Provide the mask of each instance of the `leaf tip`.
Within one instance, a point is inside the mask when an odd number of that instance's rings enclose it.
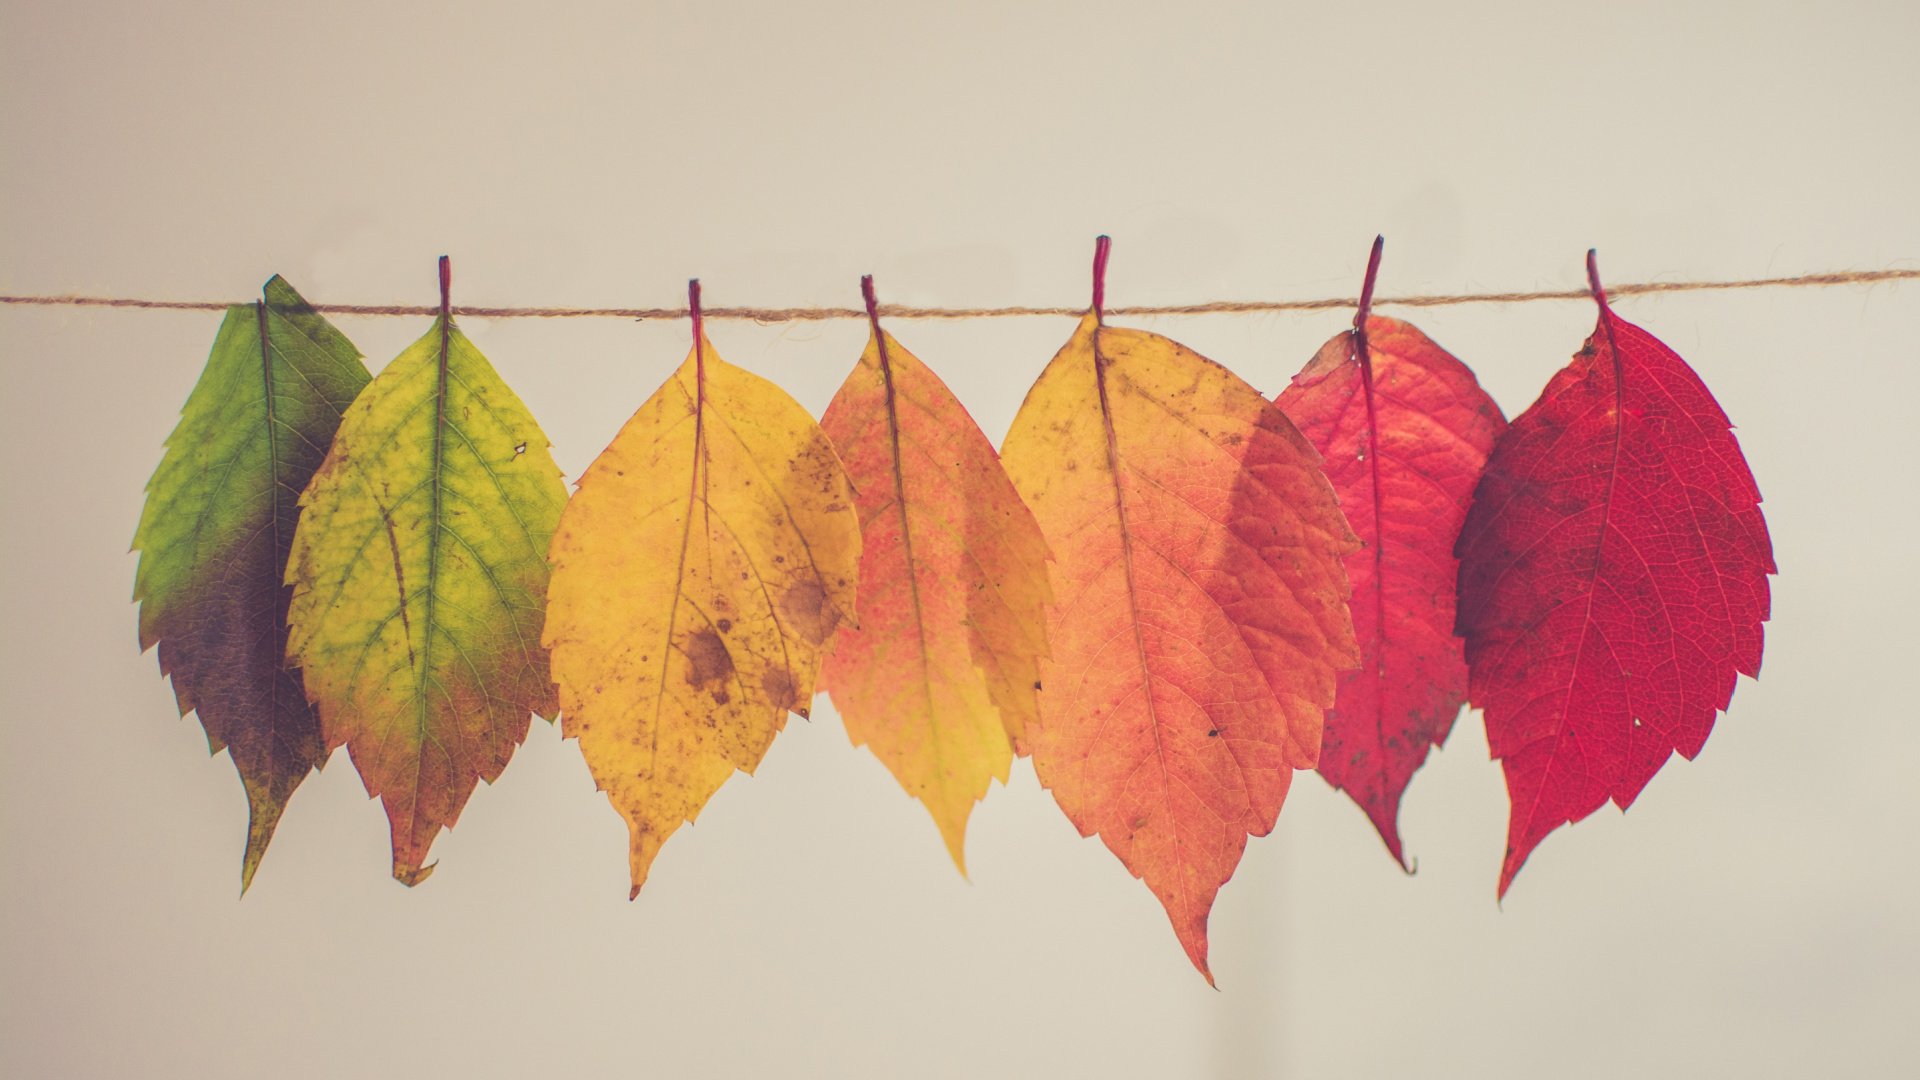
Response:
[[[422,866],[414,864],[412,860],[404,857],[396,857],[393,864],[393,876],[395,880],[410,888],[418,886],[430,877],[437,866],[437,860]]]
[[[249,784],[249,834],[241,869],[241,897],[246,896],[284,809],[284,802],[276,802],[256,794]]]
[[[1404,872],[1411,874],[1410,864],[1404,853],[1403,844],[1397,828],[1397,822],[1388,817],[1383,821],[1381,816],[1374,815],[1370,809],[1369,816],[1374,818],[1374,824],[1377,832],[1391,856]]]
[[[949,855],[962,879],[971,885],[971,878],[966,865],[965,856],[965,841],[966,819],[963,815],[957,820],[951,820],[936,814],[936,822]]]
[[[639,816],[628,816],[629,832],[630,902],[636,899],[649,878],[651,867],[666,837],[656,835],[651,823]]]
[[[1509,847],[1503,862],[1499,878],[1496,895],[1496,903],[1502,903],[1519,871],[1526,862],[1530,849],[1523,850]]]
[[[1207,933],[1207,917],[1202,914],[1197,926],[1184,927],[1176,925],[1176,935],[1194,968],[1201,974],[1211,988],[1219,990],[1209,963],[1209,943]]]

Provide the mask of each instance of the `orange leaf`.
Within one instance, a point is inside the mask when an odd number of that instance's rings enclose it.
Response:
[[[637,895],[663,842],[684,822],[690,822],[735,770],[753,771],[791,710],[806,716],[814,691],[821,649],[854,606],[860,544],[851,490],[831,445],[807,412],[772,383],[722,361],[703,337],[695,282],[692,297],[694,347],[685,362],[640,408],[583,475],[561,518],[550,549],[552,573],[543,643],[550,650],[566,736],[576,738],[598,786],[629,823],[632,891]]]
[[[855,745],[867,744],[906,790],[926,804],[963,875],[965,830],[969,814],[994,779],[1007,781],[1013,746],[1035,714],[1048,588],[1046,543],[983,433],[943,381],[879,327],[870,278],[863,281],[872,331],[867,348],[821,419],[856,489],[863,544],[857,627],[842,627],[821,675]]]
[[[1052,652],[1030,741],[1036,772],[1083,835],[1096,834],[1161,900],[1189,957],[1208,979],[1206,924],[1215,894],[1236,868],[1248,836],[1270,832],[1295,769],[1313,768],[1338,671],[1358,664],[1342,559],[1357,546],[1313,450],[1275,406],[1230,371],[1163,337],[1101,322],[1105,237],[1096,252],[1093,307],[1029,393],[1003,445],[1003,461],[1058,559],[1048,637]]]

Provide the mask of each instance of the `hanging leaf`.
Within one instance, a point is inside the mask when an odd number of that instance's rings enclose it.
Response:
[[[822,688],[829,692],[855,745],[867,744],[906,790],[926,804],[963,875],[966,820],[993,780],[1007,781],[1013,746],[1035,714],[1048,591],[1047,548],[1038,526],[1009,481],[990,442],[943,382],[880,327],[870,277],[862,282],[872,331],[866,350],[822,417],[821,425],[844,462],[856,495],[863,544],[857,627],[843,625],[822,670]]]
[[[1502,896],[1535,846],[1555,827],[1582,819],[1612,798],[1624,811],[1675,749],[1689,759],[1700,752],[1717,712],[1728,707],[1737,674],[1758,675],[1774,564],[1758,491],[1724,413],[1694,371],[1659,340],[1611,312],[1589,252],[1589,272],[1600,323],[1583,348],[1497,442],[1460,537],[1459,624],[1470,668],[1469,699],[1485,713],[1490,748],[1504,767],[1512,809],[1499,889]]]
[[[1334,708],[1328,711],[1318,770],[1324,778],[1362,806],[1395,859],[1405,864],[1397,823],[1402,794],[1432,748],[1443,744],[1466,697],[1467,673],[1460,640],[1454,636],[1457,563],[1452,552],[1477,480],[1505,419],[1469,369],[1411,325],[1369,314],[1382,245],[1376,239],[1353,329],[1329,340],[1275,401],[1326,460],[1325,470],[1363,547],[1345,559],[1353,591],[1351,611],[1362,662],[1359,668],[1341,674]]]
[[[807,716],[823,647],[854,610],[860,543],[852,492],[831,445],[810,416],[778,387],[715,356],[702,331],[696,281],[690,290],[694,346],[683,366],[639,409],[581,478],[552,542],[553,575],[544,643],[551,649],[567,737],[576,737],[597,784],[629,823],[632,896],[637,894],[660,847],[682,822],[689,822],[736,769],[752,772],[791,711]]]
[[[203,373],[185,405],[149,491],[132,547],[141,553],[133,598],[139,602],[142,650],[158,645],[161,671],[170,677],[181,713],[197,712],[214,754],[226,747],[248,795],[250,823],[241,876],[246,892],[292,792],[328,755],[296,670],[284,660],[289,593],[281,584],[298,514],[298,498],[331,442],[342,412],[370,378],[357,350],[277,275],[264,286],[262,303],[229,307]]]
[[[433,870],[423,860],[440,829],[453,826],[478,780],[496,780],[528,730],[530,711],[551,717],[554,707],[546,655],[538,644],[547,580],[546,549],[566,494],[538,423],[450,318],[447,268],[441,260],[442,313],[429,331],[384,369],[346,412],[332,448],[305,493],[286,580],[294,586],[289,653],[304,668],[307,693],[320,712],[328,747],[346,744],[369,795],[381,798],[391,824],[394,877],[412,886]]]
[[[1249,836],[1270,832],[1295,770],[1314,766],[1337,671],[1357,664],[1342,559],[1357,546],[1314,452],[1279,410],[1231,372],[1163,337],[1102,324],[1102,283],[1108,244],[1103,236],[1096,251],[1093,307],[1031,389],[1003,445],[1003,461],[1056,555],[1055,605],[1047,629],[1053,659],[1044,669],[1039,719],[1028,735],[1036,772],[1083,835],[1097,834],[1160,899],[1190,959],[1208,979],[1206,924],[1214,896],[1236,867]]]

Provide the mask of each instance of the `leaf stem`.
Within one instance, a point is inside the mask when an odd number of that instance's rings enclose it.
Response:
[[[1590,248],[1586,257],[1586,265],[1591,295],[1603,311],[1610,311],[1610,306],[1608,302],[1605,290],[1600,280],[1597,268],[1597,250]]]
[[[861,288],[866,311],[872,331],[877,341],[881,333],[878,321],[878,308],[872,275],[863,275],[861,279]]]
[[[1365,325],[1370,313],[1378,271],[1382,258],[1384,243],[1384,235],[1377,235],[1372,247],[1354,322],[1354,330],[1360,353],[1364,357],[1366,350],[1366,332]]]
[[[1106,267],[1111,247],[1111,238],[1104,234],[1097,237],[1093,266],[1092,310],[1097,323],[1104,321],[1104,303]]]
[[[704,390],[704,347],[703,318],[701,308],[701,293],[699,279],[689,279],[688,291],[690,320],[696,360],[696,382],[699,389]]]

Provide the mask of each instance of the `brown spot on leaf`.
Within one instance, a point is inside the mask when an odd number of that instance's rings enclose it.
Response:
[[[792,710],[797,703],[797,689],[790,675],[784,669],[777,669],[768,672],[763,681],[763,689],[770,703],[784,710]]]
[[[720,634],[711,628],[702,628],[689,637],[686,648],[689,665],[686,677],[689,685],[708,688],[723,686],[734,670],[734,664]]]
[[[786,591],[779,602],[780,612],[785,623],[789,625],[804,639],[815,645],[821,644],[832,635],[839,621],[839,613],[832,608],[821,585],[813,580],[798,581]]]

